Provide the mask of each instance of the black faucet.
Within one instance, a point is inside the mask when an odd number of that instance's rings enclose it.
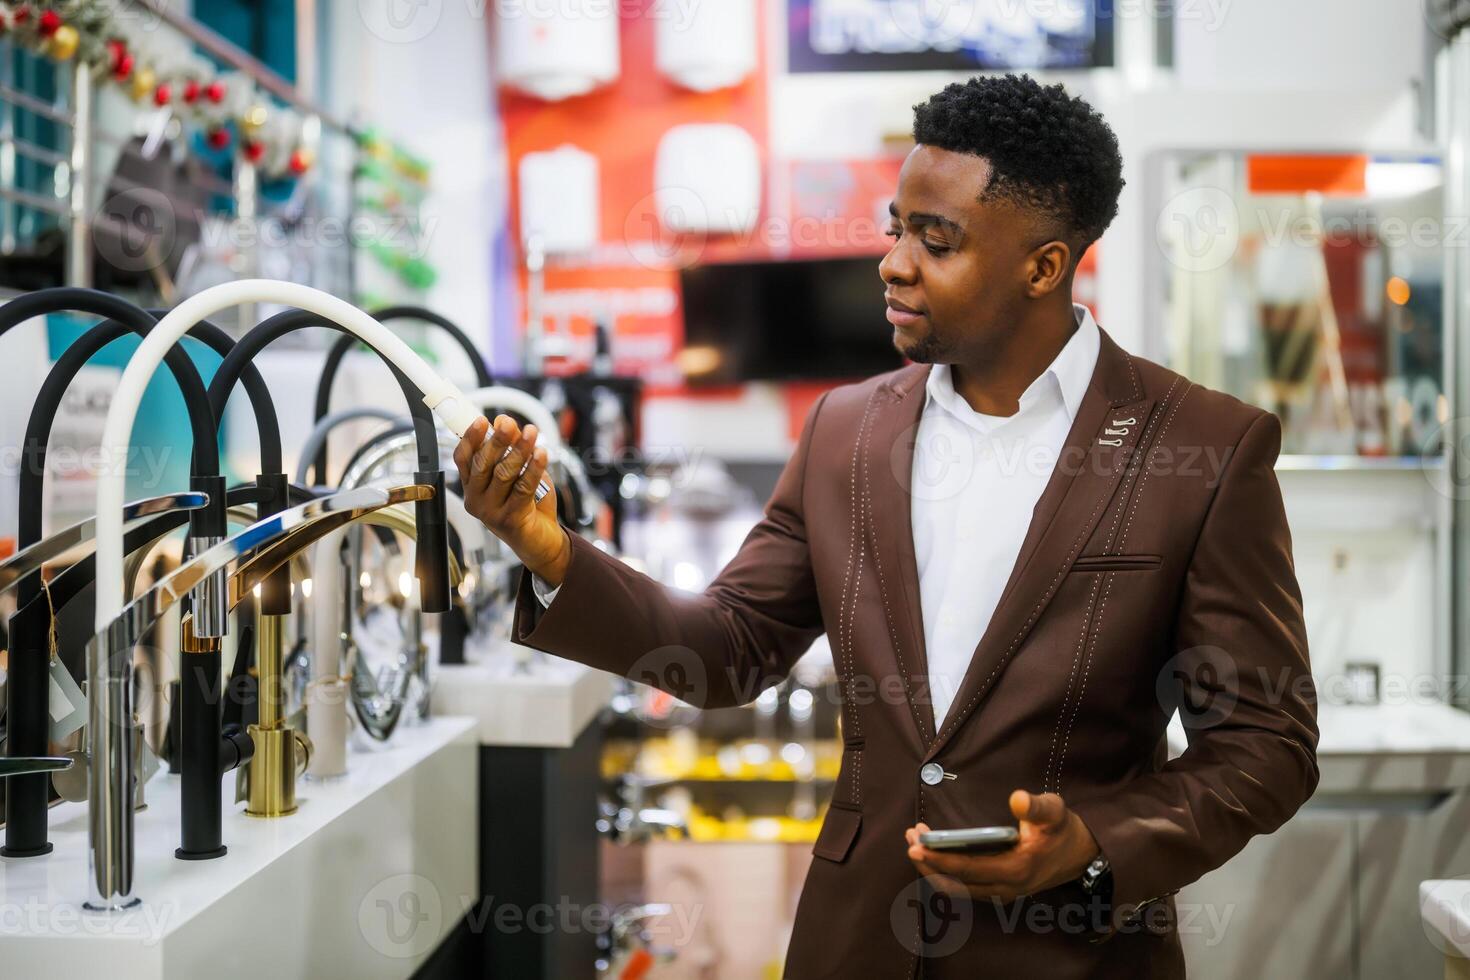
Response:
[[[439,328],[449,335],[465,353],[474,368],[478,387],[489,387],[495,383],[494,378],[475,344],[459,326],[445,317],[425,308],[413,306],[394,306],[379,309],[370,313],[373,318],[384,323],[394,320],[417,320]],[[342,361],[354,345],[361,342],[354,335],[346,334],[334,343],[327,353],[316,391],[314,410],[314,423],[323,420],[330,411],[331,392]],[[327,443],[323,442],[312,464],[312,473],[308,483],[314,485],[324,483],[327,472]]]
[[[419,468],[414,475],[414,482],[434,486],[435,492],[431,498],[415,502],[415,516],[418,533],[415,556],[415,574],[420,584],[422,611],[433,613],[447,612],[452,606],[448,574],[448,525],[444,473],[440,465],[437,432],[431,411],[424,402],[422,393],[399,369],[384,359],[407,400],[417,439]],[[337,323],[308,311],[289,310],[270,317],[246,333],[224,359],[215,374],[209,389],[210,405],[222,408],[243,368],[267,345],[285,335],[309,327],[324,327],[345,333],[338,345],[360,343],[360,339]],[[477,373],[485,368],[476,351]],[[466,336],[464,342],[474,349]]]
[[[47,722],[50,618],[34,614],[11,621],[7,692],[7,755],[13,758],[43,756],[47,745]],[[0,306],[0,335],[34,317],[60,312],[86,313],[119,321],[119,332],[147,333],[156,320],[126,300],[95,290],[68,287],[42,290],[22,295]],[[49,854],[47,809],[50,796],[49,777],[43,772],[18,775],[6,781],[6,839],[0,853],[11,858]],[[34,407],[20,477],[18,544],[24,548],[41,540],[41,507],[46,439],[66,385],[59,383],[53,404]],[[196,443],[210,436],[216,429],[198,372],[184,350],[175,348],[165,360],[184,394]],[[43,589],[39,571],[18,582],[17,595],[21,607],[39,598]],[[201,456],[202,464],[218,469],[218,448],[211,437]],[[37,443],[29,438],[31,427],[44,432]],[[95,349],[77,364],[85,363]],[[195,515],[204,518],[205,507]]]

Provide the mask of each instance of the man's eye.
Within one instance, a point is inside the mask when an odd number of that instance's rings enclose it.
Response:
[[[924,244],[929,253],[936,256],[942,255],[950,250],[950,246],[944,243],[931,241],[926,240]]]
[[[900,229],[896,227],[890,227],[883,233],[888,237],[897,240],[901,235]]]

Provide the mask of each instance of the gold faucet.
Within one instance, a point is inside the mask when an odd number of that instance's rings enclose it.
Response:
[[[296,730],[284,720],[284,618],[277,615],[261,615],[257,623],[258,723],[247,727],[254,746],[254,755],[250,764],[248,801],[245,812],[250,816],[271,817],[288,815],[297,811],[295,792],[296,778],[305,772],[311,753],[311,742],[304,733]]]

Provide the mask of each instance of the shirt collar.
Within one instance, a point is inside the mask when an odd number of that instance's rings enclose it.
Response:
[[[1100,347],[1100,331],[1089,308],[1084,305],[1073,303],[1077,328],[1051,363],[1027,388],[1020,397],[1019,411],[1023,412],[1032,406],[1049,390],[1059,394],[1069,419],[1075,419],[1095,369]],[[951,368],[949,364],[936,364],[931,367],[926,383],[926,405],[933,401],[964,419],[1005,421],[974,412],[953,387]]]

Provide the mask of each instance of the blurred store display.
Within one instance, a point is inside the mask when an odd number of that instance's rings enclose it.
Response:
[[[666,229],[676,233],[717,234],[734,235],[754,229],[760,209],[762,185],[759,147],[749,133],[737,126],[726,124],[686,124],[668,129],[659,142],[653,168],[657,210]]]
[[[657,65],[660,72],[677,84],[697,92],[713,91],[738,85],[757,68],[757,16],[755,0],[720,0],[720,2],[696,4],[681,12],[679,16],[668,15],[657,18]]]
[[[495,45],[500,82],[505,86],[543,100],[558,101],[585,94],[618,78],[620,62],[619,9],[615,4],[598,3],[593,0],[574,0],[543,10],[516,5],[496,7]]]
[[[1203,153],[1181,153],[1165,159],[1158,242],[1163,257],[1160,300],[1170,360],[1191,378],[1265,407],[1283,419],[1283,454],[1432,458],[1440,452],[1440,433],[1446,417],[1443,300],[1444,251],[1447,234],[1440,163],[1431,158]]]

